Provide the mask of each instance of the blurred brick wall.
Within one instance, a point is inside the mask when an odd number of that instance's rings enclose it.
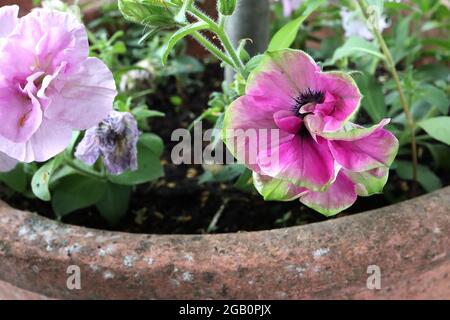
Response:
[[[22,15],[27,13],[28,11],[32,9],[33,5],[33,1],[31,0],[0,0],[0,6],[11,5],[15,4],[20,6]]]

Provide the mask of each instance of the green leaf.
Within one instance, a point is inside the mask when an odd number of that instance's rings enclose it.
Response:
[[[118,54],[125,54],[127,49],[125,43],[121,41],[120,41],[116,43],[115,43],[112,48],[113,53]]]
[[[428,64],[424,65],[419,67],[420,68],[415,69],[415,78],[421,81],[428,82],[438,81],[439,80],[446,81],[450,73],[450,69],[448,66],[441,64]]]
[[[27,176],[23,164],[18,164],[15,168],[15,169],[9,172],[1,173],[0,174],[0,182],[2,182],[5,184],[14,191],[22,193],[26,191],[27,187]]]
[[[150,118],[159,117],[165,117],[165,113],[159,111],[153,110],[144,109],[140,109],[132,112],[136,120],[138,121]]]
[[[412,10],[417,10],[409,5],[404,3],[390,2],[391,1],[387,2],[384,5],[385,8],[391,10],[398,10],[396,11],[405,10],[405,11]]]
[[[350,57],[354,57],[359,58],[357,57],[365,56],[368,54],[383,60],[385,59],[383,55],[379,52],[378,46],[374,42],[370,42],[360,37],[351,37],[347,39],[343,46],[342,46],[336,50],[331,60],[328,64],[333,65],[339,60]]]
[[[397,23],[395,29],[395,45],[392,51],[393,58],[396,63],[400,62],[403,58],[412,53],[412,50],[410,50],[411,38],[409,37],[410,29],[410,24],[413,16],[408,16],[404,17],[401,17]]]
[[[217,165],[205,166],[205,168],[213,168],[213,170],[206,171],[199,179],[199,184],[214,182],[226,182],[231,181],[235,179],[245,172],[246,168],[244,165],[238,164],[231,164],[229,165]],[[215,170],[215,172],[212,171]]]
[[[114,183],[124,185],[135,185],[144,183],[158,179],[164,175],[163,167],[160,161],[160,157],[163,148],[157,138],[150,138],[146,134],[145,137],[140,139],[138,146],[138,170],[124,173],[124,174],[117,176],[109,176],[108,179]]]
[[[450,99],[448,98],[446,93],[440,89],[432,85],[425,85],[422,87],[422,91],[423,90],[421,94],[424,100],[428,102],[432,106],[437,108],[442,114],[447,115],[449,109],[450,103]]]
[[[176,24],[175,17],[176,12],[165,3],[165,1],[157,0],[119,0],[118,3],[119,9],[124,18],[132,22],[142,24],[149,28],[151,27],[158,28],[169,28]]]
[[[177,23],[182,24],[186,22],[187,22],[186,15],[187,9],[192,5],[193,1],[194,0],[184,0],[183,4],[181,8],[177,14],[174,19]]]
[[[222,133],[225,115],[225,113],[221,113],[219,117],[218,117],[214,126],[214,128],[213,132],[211,136],[211,143],[212,149],[214,149],[220,144],[218,143],[222,143]]]
[[[422,143],[430,152],[433,158],[435,167],[439,169],[446,170],[450,169],[449,168],[448,164],[450,163],[450,148],[446,145],[438,143]]]
[[[415,121],[419,121],[422,119],[427,116],[431,109],[431,107],[429,103],[423,99],[419,99],[412,104],[411,108],[411,112]],[[404,111],[397,116],[393,118],[392,122],[395,123],[405,124],[407,120]]]
[[[264,57],[265,56],[261,54],[253,57],[248,61],[245,67],[245,71],[248,75],[249,74],[260,64]]]
[[[439,117],[432,118],[419,122],[418,125],[428,133],[432,137],[437,140],[450,145],[450,116],[443,116]]]
[[[290,48],[292,44],[295,40],[298,32],[303,22],[321,5],[326,1],[324,0],[317,0],[311,1],[305,1],[304,6],[305,8],[300,16],[293,20],[289,22],[278,31],[273,37],[270,42],[268,51],[273,51],[285,49]]]
[[[62,217],[77,210],[89,207],[99,202],[105,194],[106,190],[106,183],[100,180],[88,177],[77,175],[73,175],[62,178],[55,187],[52,199],[52,206],[55,213],[58,217]]]
[[[204,71],[204,65],[198,60],[193,57],[189,56],[178,56],[173,59],[169,65],[165,68],[161,70],[160,77],[176,76],[195,73],[200,73]]]
[[[427,192],[431,192],[438,189],[442,187],[442,184],[438,176],[434,173],[426,166],[422,165],[418,165],[417,170],[417,179],[419,183]],[[396,161],[396,169],[397,173],[401,179],[408,180],[412,180],[412,163],[407,161],[403,161],[399,160],[401,161]]]
[[[39,168],[39,169],[33,176],[31,184],[32,190],[35,196],[40,199],[44,201],[51,201],[51,195],[49,189],[49,183],[52,175],[59,166],[60,166],[61,162],[58,157],[46,163],[46,164]]]
[[[188,25],[180,29],[173,34],[168,41],[162,57],[162,61],[163,65],[167,64],[168,57],[171,51],[178,42],[179,41],[183,38],[195,32],[202,30],[208,29],[209,25],[205,22],[204,21],[200,21],[193,24]]]
[[[445,50],[450,50],[450,43],[447,41],[443,39],[437,38],[426,38],[423,40],[423,44],[426,45],[432,45]]]
[[[128,209],[131,192],[131,188],[128,186],[124,186],[108,183],[105,188],[105,193],[102,199],[96,204],[97,208],[102,216],[112,225],[117,225],[120,221],[126,214]]]
[[[377,123],[387,116],[387,109],[383,92],[380,84],[376,80],[373,76],[365,75],[366,74],[359,76],[355,79],[361,92],[363,96],[362,102],[362,106],[366,111],[369,115],[374,123]]]
[[[237,181],[236,180],[235,186],[236,188],[245,192],[250,192],[255,189],[253,183],[253,178],[252,180],[253,172],[247,168],[246,169],[243,173],[242,173]]]
[[[139,140],[141,144],[148,148],[154,152],[156,156],[160,157],[163,153],[164,149],[164,143],[162,139],[158,135],[150,133],[146,133],[142,134]]]
[[[251,59],[251,57],[247,50],[245,48],[246,44],[250,41],[248,39],[244,39],[240,41],[239,44],[237,51],[238,55],[243,62],[246,63]]]
[[[369,7],[372,11],[378,14],[378,16],[381,16],[383,14],[384,8],[384,0],[366,0]]]

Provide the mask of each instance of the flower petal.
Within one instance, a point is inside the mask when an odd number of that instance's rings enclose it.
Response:
[[[261,172],[257,162],[258,153],[265,151],[273,146],[277,146],[282,141],[292,139],[294,136],[278,129],[273,118],[273,113],[264,109],[260,109],[260,105],[258,100],[251,96],[243,96],[234,101],[226,110],[222,135],[224,141],[230,151],[239,162],[243,163],[250,169],[259,173]]]
[[[320,77],[317,83],[317,89],[318,91],[331,93],[335,100],[332,112],[326,116],[324,116],[324,121],[323,132],[329,132],[339,130],[351,117],[355,115],[359,108],[362,96],[355,82],[351,76],[341,72],[326,72],[320,74]]]
[[[377,168],[383,166],[389,167],[394,160],[398,150],[399,145],[398,141],[394,135],[381,127],[377,127],[371,134],[367,135],[367,130],[363,129],[362,138],[355,140],[345,141],[347,140],[331,140],[328,142],[331,151],[336,161],[346,169],[352,171],[361,172]]]
[[[332,216],[337,214],[353,205],[357,198],[356,186],[341,170],[334,182],[325,192],[316,192],[312,191],[306,193],[300,197],[300,202],[326,216]]]
[[[0,62],[2,66],[2,73],[12,81],[26,78],[30,71],[44,71],[47,73],[52,73],[65,61],[68,66],[66,72],[71,72],[72,66],[74,69],[88,57],[89,49],[87,34],[84,27],[73,15],[61,12],[42,9],[36,9],[27,15],[22,17],[11,35],[5,39]]]
[[[316,81],[320,71],[319,67],[310,56],[302,51],[296,50],[280,50],[282,51],[267,52],[259,65],[251,74],[247,82],[246,94],[256,97],[260,100],[262,105],[274,112],[280,110],[291,110],[295,105],[294,99],[302,92],[308,89],[315,89],[317,85]]]
[[[112,108],[114,99],[117,93],[114,79],[111,72],[102,61],[96,58],[88,58],[82,64],[79,70],[70,76],[54,79],[51,86],[47,88],[46,95],[51,101],[45,111],[45,116],[50,119],[56,119],[78,130],[83,130],[94,126],[107,117]]]
[[[35,161],[40,162],[44,162],[60,153],[70,144],[72,137],[72,130],[65,125],[57,121],[50,121],[44,118],[44,119],[41,125],[34,135],[27,142],[21,143],[15,143],[0,136],[0,152],[4,152],[9,156],[21,162],[29,163]]]
[[[42,121],[42,111],[39,103],[33,96],[27,97],[26,93],[23,94],[17,90],[14,90],[10,88],[0,88],[0,135],[13,142],[19,143],[27,141],[38,129]]]
[[[390,123],[390,119],[383,119],[380,123],[368,128],[363,127],[355,124],[351,122],[347,122],[341,130],[334,132],[323,132],[319,135],[329,140],[333,140],[350,141],[358,140],[366,137],[370,135],[375,131],[385,126]]]
[[[288,181],[299,187],[305,187],[311,190],[318,191],[326,190],[333,181],[335,177],[335,163],[326,141],[318,136],[316,142],[311,135],[305,134],[295,135],[292,139],[282,142],[277,146],[270,150],[270,154],[262,152],[258,155],[258,163],[262,173],[271,177]]]
[[[274,114],[274,120],[277,126],[277,127],[286,132],[291,134],[295,134],[298,133],[301,128],[303,121],[298,117],[292,114],[292,112],[288,111],[279,111]]]
[[[99,142],[97,137],[97,133],[98,127],[96,126],[86,131],[83,139],[78,145],[75,153],[75,157],[86,164],[91,166],[97,161],[101,154],[101,151],[99,146]]]
[[[369,196],[382,193],[389,176],[389,168],[383,167],[378,168],[363,172],[353,172],[345,170],[345,173],[356,185],[357,194],[360,196]]]
[[[30,146],[33,151],[33,155],[34,161],[41,162],[46,161],[60,153],[69,145],[72,139],[72,130],[63,123],[56,121],[50,121],[45,118],[38,131],[34,134],[29,143]]]
[[[254,186],[263,197],[267,201],[291,201],[300,197],[304,193],[309,191],[306,188],[298,187],[289,182],[285,180],[274,179],[268,176],[260,175],[254,172],[253,177]]]
[[[19,13],[19,8],[16,4],[11,6],[6,6],[0,7],[0,38],[3,38],[9,35],[14,29],[19,21],[18,15]]]
[[[8,172],[14,169],[18,162],[18,161],[10,157],[4,153],[0,152],[0,172]]]

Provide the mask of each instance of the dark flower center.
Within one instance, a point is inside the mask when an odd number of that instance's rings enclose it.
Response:
[[[308,113],[302,114],[300,113],[300,109],[304,106],[311,103],[318,104],[320,104],[324,102],[325,98],[325,96],[323,92],[314,90],[308,88],[308,89],[303,92],[302,92],[295,98],[294,99],[295,104],[294,105],[294,114],[299,117],[304,118],[307,114]]]

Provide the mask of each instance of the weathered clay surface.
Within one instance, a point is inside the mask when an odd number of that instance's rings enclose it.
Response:
[[[182,298],[219,299],[310,299],[401,298],[450,299],[450,187],[434,193],[390,207],[316,224],[272,231],[220,235],[166,236],[126,234],[91,230],[57,223],[30,213],[14,210],[0,202],[0,279],[20,288],[53,298],[173,299]],[[81,267],[82,290],[67,290],[67,269],[71,264]],[[381,268],[381,290],[367,290],[367,267],[375,264]],[[0,298],[12,298],[16,294],[0,282]]]

